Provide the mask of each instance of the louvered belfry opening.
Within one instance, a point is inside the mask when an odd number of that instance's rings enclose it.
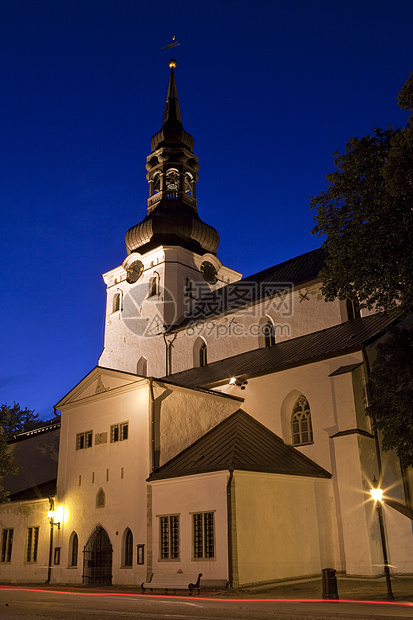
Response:
[[[101,526],[97,526],[84,548],[83,575],[83,585],[111,585],[112,581],[112,546],[105,530]]]

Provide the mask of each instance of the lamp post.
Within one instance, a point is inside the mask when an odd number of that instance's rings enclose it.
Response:
[[[49,510],[47,511],[47,515],[49,519],[50,525],[50,535],[49,552],[48,573],[47,577],[46,584],[50,584],[52,566],[53,544],[54,527],[57,526],[58,529],[60,529],[60,522],[55,522],[56,511],[54,507],[54,502],[53,498],[49,498]]]
[[[384,525],[382,502],[383,502],[383,490],[379,487],[378,482],[374,476],[373,483],[373,487],[370,491],[372,498],[375,502],[375,507],[378,514],[382,547],[384,566],[384,571],[386,580],[387,592],[387,596],[388,600],[394,600],[394,596],[392,590],[389,566],[388,561],[386,541]]]

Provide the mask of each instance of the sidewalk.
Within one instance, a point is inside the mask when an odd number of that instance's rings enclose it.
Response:
[[[217,588],[203,588],[201,583],[201,598],[277,599],[321,599],[323,590],[321,574],[320,577],[289,581],[237,589]],[[338,594],[340,600],[368,601],[387,601],[386,579],[382,577],[372,579],[343,577],[338,576],[337,580],[338,584]],[[0,586],[15,588],[32,588],[42,590],[54,590],[71,592],[75,591],[99,593],[108,593],[143,594],[140,586],[129,586],[115,585],[103,587],[87,587],[83,586],[50,584],[51,585],[31,584],[0,584]],[[397,576],[390,578],[395,602],[409,602],[413,604],[413,576]],[[177,591],[176,596],[189,596],[183,591]],[[153,594],[162,595],[163,591],[155,591]],[[150,596],[151,593],[147,591],[145,595]],[[192,597],[196,598],[198,594],[194,593]]]
[[[259,598],[316,599],[321,599],[323,590],[321,575],[319,578],[314,578],[270,584],[231,591],[224,590],[210,594],[216,596],[230,596]],[[339,600],[370,600],[374,601],[387,600],[387,590],[385,578],[381,577],[372,579],[344,577],[337,578]],[[396,576],[391,578],[392,589],[396,601],[413,602],[413,576]]]

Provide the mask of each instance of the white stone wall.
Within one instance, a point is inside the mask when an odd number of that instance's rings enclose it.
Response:
[[[334,562],[334,557],[331,530],[331,516],[329,506],[329,494],[330,480],[271,474],[243,472],[235,471],[234,476],[234,489],[236,509],[236,551],[237,563],[234,569],[238,578],[238,585],[243,585],[321,573],[322,568],[330,567]]]
[[[50,524],[47,515],[49,508],[49,501],[46,499],[7,503],[1,504],[0,517],[0,535],[4,529],[13,529],[13,537],[11,561],[0,564],[0,579],[2,583],[45,583],[48,575],[50,540]],[[27,528],[39,527],[38,553],[36,562],[26,562],[26,544]],[[55,527],[54,547],[59,545],[56,535],[57,530]]]
[[[228,579],[227,522],[227,510],[226,487],[229,473],[225,471],[151,482],[153,499],[152,512],[153,558],[151,572],[173,573],[179,570],[194,577],[200,573],[204,574],[201,583],[218,582],[225,584]],[[196,512],[214,512],[215,538],[215,559],[193,559],[193,536],[192,515]],[[180,522],[180,555],[179,560],[161,560],[160,555],[160,529],[159,516],[178,514]]]
[[[136,544],[146,544],[146,479],[150,472],[148,396],[147,381],[119,388],[82,399],[62,406],[62,417],[57,506],[63,509],[64,515],[60,532],[62,550],[61,567],[54,569],[54,581],[62,583],[80,583],[83,570],[83,548],[97,525],[101,525],[107,532],[113,548],[113,583],[139,583],[145,579],[145,566],[136,565]],[[123,533],[128,526],[132,530],[134,555],[132,568],[122,568],[122,545]],[[110,426],[128,421],[129,429],[128,440],[110,443]],[[69,568],[69,540],[73,531],[77,532],[79,543],[78,568]],[[76,434],[93,429],[93,447],[76,451]],[[103,489],[105,494],[105,507],[96,507],[96,499],[99,489]],[[94,439],[102,433],[107,433],[106,442],[96,444]],[[103,384],[111,379],[103,376]]]

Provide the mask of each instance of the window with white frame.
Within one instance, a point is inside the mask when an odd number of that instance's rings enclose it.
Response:
[[[39,531],[39,527],[28,527],[26,535],[26,550],[25,559],[27,563],[35,563],[37,560],[38,547]]]
[[[13,536],[13,528],[2,529],[1,550],[1,563],[7,563],[11,561],[12,548]]]
[[[193,513],[193,558],[197,560],[200,559],[213,559],[215,556],[215,543],[214,520],[214,512]]]
[[[76,437],[76,449],[79,450],[88,448],[92,447],[93,431],[87,431],[82,433],[78,433]]]
[[[128,439],[128,422],[124,422],[119,424],[113,425],[111,427],[110,441],[113,443],[114,442],[123,441]]]
[[[300,445],[313,442],[313,434],[311,417],[311,413],[308,401],[305,396],[301,395],[297,400],[294,406],[291,420],[292,432],[292,441],[293,445]]]
[[[179,559],[179,515],[160,516],[160,560],[175,560]]]

